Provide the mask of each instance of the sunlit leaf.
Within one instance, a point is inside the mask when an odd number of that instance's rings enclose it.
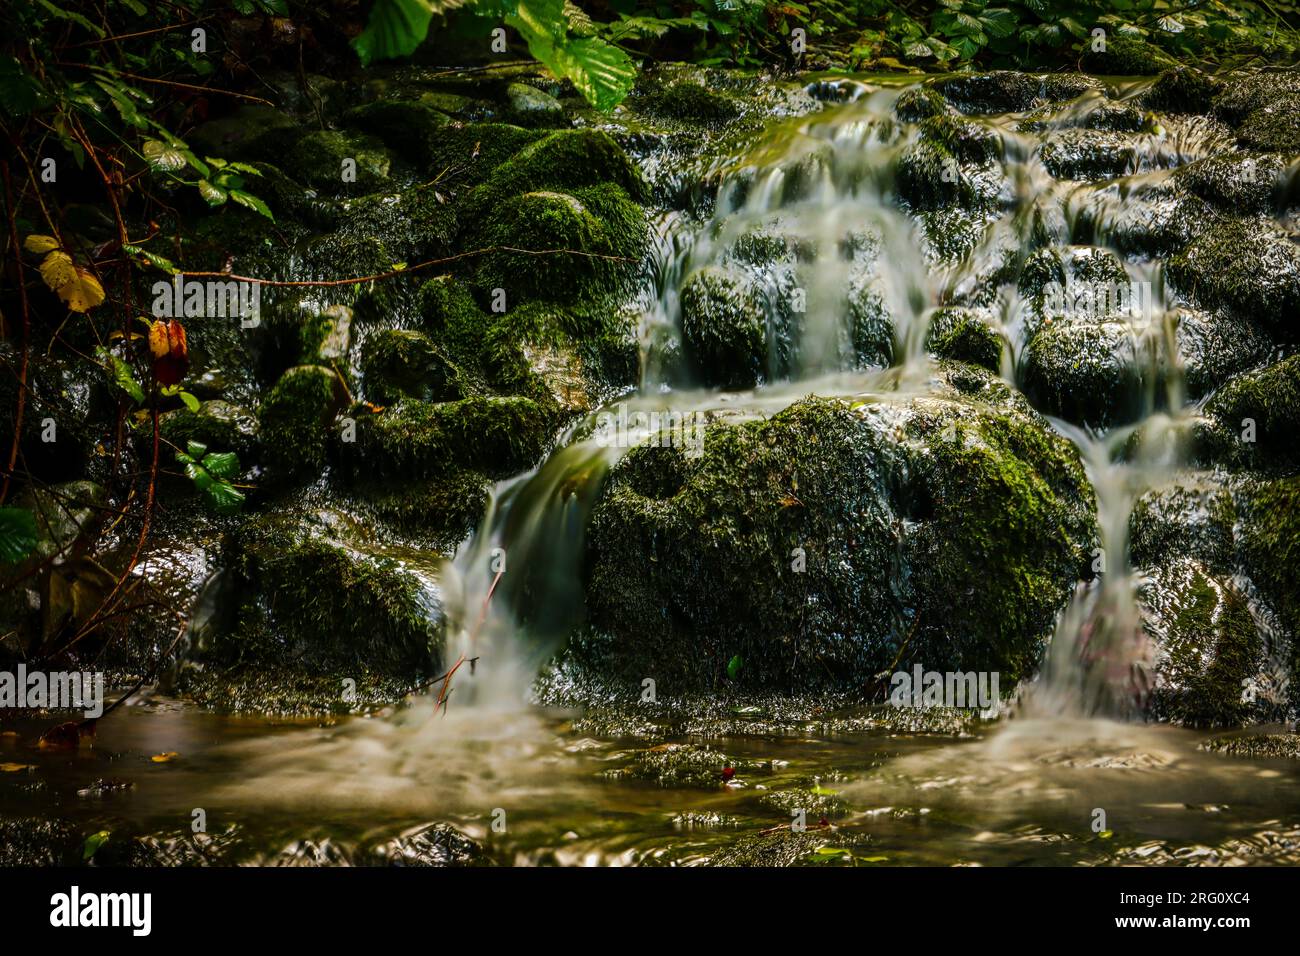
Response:
[[[35,517],[32,512],[24,508],[10,506],[0,507],[0,562],[14,563],[23,560],[35,550],[38,540],[38,535]]]
[[[53,237],[45,235],[29,235],[24,242],[24,249],[29,252],[40,254],[51,252],[59,248],[59,242]]]

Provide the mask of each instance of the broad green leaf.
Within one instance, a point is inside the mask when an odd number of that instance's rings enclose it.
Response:
[[[216,511],[221,514],[231,514],[236,512],[241,508],[246,496],[227,481],[213,481],[203,489],[204,496]]]
[[[187,391],[180,391],[178,394],[186,408],[192,412],[197,412],[201,409],[201,404],[196,396]]]
[[[173,275],[180,270],[168,259],[151,252],[139,246],[131,244],[123,244],[122,249],[129,254],[138,256],[144,259],[147,264]]]
[[[137,404],[142,403],[145,399],[144,391],[135,379],[128,365],[118,356],[101,347],[97,350],[102,360],[108,362],[111,375],[115,384],[130,396]]]
[[[743,667],[743,657],[740,655],[736,655],[728,661],[727,670],[728,677],[733,680],[737,679]]]
[[[208,205],[214,207],[224,204],[227,200],[228,194],[225,190],[218,186],[214,185],[206,179],[200,179],[197,186],[200,195]]]
[[[87,837],[83,846],[83,861],[89,861],[95,854],[109,839],[111,835],[110,831],[105,830],[101,830]]]
[[[144,142],[142,149],[143,156],[153,170],[163,172],[177,172],[185,168],[187,164],[186,158],[180,149],[167,145],[157,139],[149,139]]]
[[[22,560],[35,550],[37,543],[37,527],[35,517],[32,512],[22,508],[9,506],[0,508],[0,562],[14,563]]]
[[[240,190],[232,190],[229,194],[230,198],[236,202],[259,213],[272,221],[275,221],[272,212],[262,200],[255,196]]]
[[[237,476],[240,470],[238,455],[234,452],[211,452],[202,459],[202,466],[214,477],[220,479],[231,479]]]
[[[374,61],[408,56],[414,52],[427,35],[432,15],[461,7],[468,0],[375,0],[365,30],[353,40],[352,44],[364,67]]]
[[[988,34],[1000,38],[1010,36],[1014,34],[1018,25],[1018,16],[1008,8],[991,8],[984,11],[979,18]]]
[[[208,450],[205,444],[191,440],[187,442],[187,453],[195,459],[202,459]]]
[[[602,40],[593,38],[569,40],[556,50],[561,75],[569,79],[589,103],[602,112],[608,112],[624,100],[631,90],[636,80],[636,66],[626,52]]]

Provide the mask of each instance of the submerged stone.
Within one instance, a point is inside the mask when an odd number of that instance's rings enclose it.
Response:
[[[681,289],[683,340],[702,380],[707,384],[736,389],[753,387],[763,374],[766,360],[766,311],[760,293],[742,274],[711,265],[689,276]]]

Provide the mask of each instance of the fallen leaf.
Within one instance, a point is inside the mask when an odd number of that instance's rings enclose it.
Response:
[[[152,762],[157,763],[165,763],[170,762],[180,756],[177,752],[164,752],[151,757]]]

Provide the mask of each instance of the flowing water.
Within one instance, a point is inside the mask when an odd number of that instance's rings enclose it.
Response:
[[[1183,390],[1167,292],[1158,262],[1129,261],[1130,278],[1151,293],[1127,319],[1134,353],[1146,366],[1144,408],[1136,421],[1102,432],[1051,421],[1078,449],[1097,494],[1100,541],[1094,579],[1079,584],[1053,635],[1040,675],[996,721],[961,718],[907,723],[864,703],[726,700],[694,704],[679,713],[609,704],[582,713],[530,704],[532,681],[582,615],[581,565],[586,521],[606,473],[629,446],[655,435],[648,413],[743,419],[770,415],[809,394],[887,402],[934,391],[925,335],[937,307],[973,302],[1005,257],[1023,258],[1034,230],[1067,247],[1086,213],[1098,247],[1124,216],[1116,187],[1057,181],[1034,150],[1042,134],[1021,132],[1016,115],[979,119],[1001,142],[1002,212],[989,215],[980,241],[955,263],[929,254],[923,228],[897,205],[893,168],[918,131],[892,117],[899,90],[848,84],[850,102],[777,126],[726,170],[711,215],[664,215],[644,311],[645,378],[638,392],[576,424],[535,472],[501,483],[477,532],[440,576],[451,675],[425,694],[382,714],[307,727],[209,715],[155,697],[105,722],[94,752],[41,757],[38,789],[0,788],[0,812],[20,815],[36,793],[53,793],[73,820],[184,833],[194,807],[206,809],[210,831],[247,844],[246,859],[301,859],[329,846],[371,846],[424,822],[448,820],[482,841],[499,863],[723,863],[791,820],[778,794],[791,789],[817,797],[802,859],[856,863],[1298,862],[1300,856],[1300,762],[1227,757],[1200,747],[1205,734],[1139,722],[1155,664],[1127,554],[1129,514],[1141,493],[1168,480],[1183,462],[1188,403]],[[698,268],[731,262],[755,239],[773,235],[798,256],[756,266],[768,318],[768,364],[759,388],[726,393],[683,380],[663,358],[680,325],[679,285]],[[629,780],[620,772],[653,746],[662,754],[687,744],[712,748],[740,769],[734,778]],[[1168,169],[1222,148],[1217,132],[1191,123],[1147,139],[1126,183],[1157,183]],[[984,305],[1006,341],[1001,374],[1015,383],[1031,309],[1011,284]],[[870,302],[893,321],[875,355],[856,344],[849,296]],[[1099,105],[1086,96],[1052,120],[1067,125]],[[600,431],[615,417],[624,425],[616,442]],[[177,750],[183,757],[160,766],[148,757]],[[804,297],[794,322],[788,307],[795,289]],[[1099,834],[1093,809],[1104,808],[1108,823]],[[1140,452],[1121,454],[1141,432]]]

